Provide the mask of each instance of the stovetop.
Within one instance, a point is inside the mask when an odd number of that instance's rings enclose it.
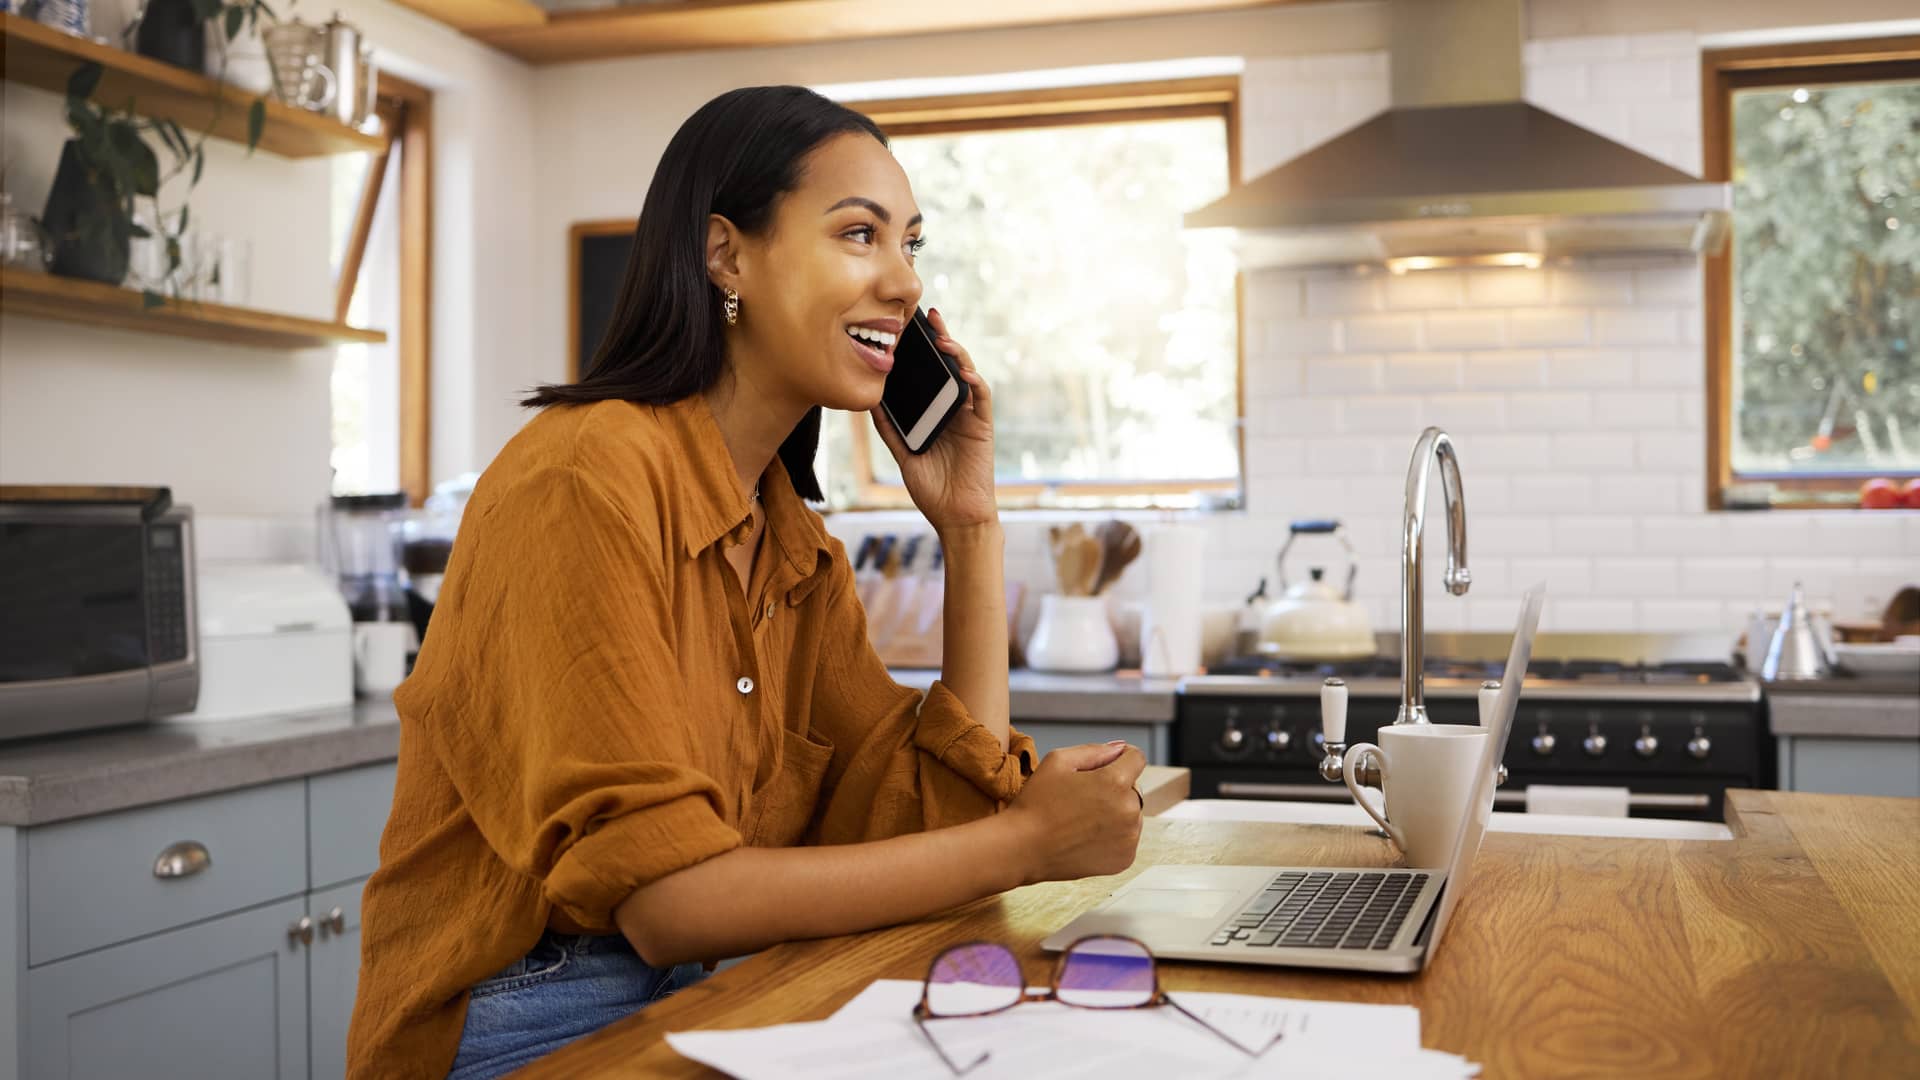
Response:
[[[1744,672],[1724,662],[1704,661],[1625,662],[1613,660],[1535,658],[1528,668],[1524,690],[1528,697],[1568,700],[1685,700],[1758,701],[1760,685]],[[1395,654],[1361,660],[1325,663],[1280,660],[1267,655],[1236,657],[1210,667],[1206,673],[1181,680],[1181,692],[1200,695],[1303,696],[1316,693],[1325,677],[1345,678],[1354,696],[1399,696],[1400,662]],[[1429,657],[1423,667],[1425,694],[1436,697],[1473,696],[1483,681],[1502,677],[1504,660],[1469,660]]]

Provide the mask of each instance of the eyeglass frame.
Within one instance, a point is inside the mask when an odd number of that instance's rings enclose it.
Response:
[[[990,1057],[990,1051],[983,1051],[980,1057],[963,1067],[955,1063],[926,1027],[926,1020],[976,1018],[998,1014],[1027,1003],[1053,1001],[1068,1007],[1107,1011],[1120,1011],[1170,1006],[1225,1042],[1251,1057],[1257,1058],[1282,1040],[1283,1033],[1277,1031],[1266,1045],[1257,1050],[1245,1046],[1172,998],[1160,984],[1158,959],[1144,942],[1128,935],[1097,933],[1080,936],[1062,949],[1055,960],[1047,988],[1038,992],[1031,992],[1025,984],[1024,968],[1018,955],[1004,943],[978,939],[947,946],[934,956],[923,979],[921,997],[911,1013],[917,1028],[956,1077],[977,1067]],[[1068,960],[1075,950],[1089,942],[1103,940],[1124,942],[1138,947],[1149,963],[1152,976],[1152,988],[1147,1000],[1136,1004],[1114,1005],[1082,1004],[1064,1000],[1059,996],[1060,980]],[[944,957],[953,952],[980,946],[1000,949],[1010,957],[1021,974],[1018,996],[1004,1005],[974,1012],[934,1014],[929,1005],[932,977]]]

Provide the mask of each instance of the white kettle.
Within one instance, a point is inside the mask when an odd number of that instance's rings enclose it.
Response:
[[[1258,651],[1283,660],[1338,661],[1370,658],[1377,652],[1370,619],[1364,608],[1352,601],[1352,588],[1357,571],[1352,548],[1339,521],[1294,521],[1277,560],[1283,595],[1269,606],[1263,618]],[[1285,566],[1286,555],[1301,535],[1329,535],[1340,542],[1346,553],[1348,567],[1343,589],[1337,589],[1325,581],[1323,567],[1311,567],[1309,579],[1289,586]]]

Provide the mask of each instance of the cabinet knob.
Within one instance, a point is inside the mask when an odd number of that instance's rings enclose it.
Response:
[[[290,941],[299,945],[311,945],[314,937],[314,920],[307,916],[303,916],[289,927],[288,934]]]
[[[153,869],[154,877],[165,880],[187,878],[208,869],[211,863],[210,853],[204,845],[196,841],[181,841],[168,846],[157,856]]]
[[[329,910],[321,920],[322,931],[330,931],[336,935],[343,935],[346,931],[346,922],[342,907],[335,906]]]

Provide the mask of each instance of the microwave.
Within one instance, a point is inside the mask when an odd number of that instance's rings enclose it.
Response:
[[[172,505],[166,489],[0,486],[0,740],[34,737],[134,723],[195,708],[200,684],[192,508]]]

